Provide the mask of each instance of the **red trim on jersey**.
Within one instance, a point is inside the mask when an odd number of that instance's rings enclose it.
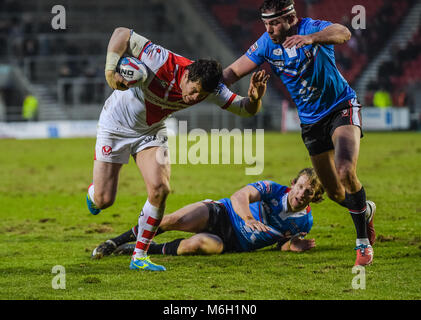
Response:
[[[141,52],[138,57],[139,61],[140,60],[142,55],[144,51],[152,42],[150,41],[148,41],[144,46]]]
[[[307,215],[311,210],[311,207],[309,206],[307,206],[306,211]]]
[[[350,123],[352,126],[353,122],[353,112],[352,108],[353,110],[352,106],[349,110],[350,110]]]
[[[296,76],[292,75],[291,75],[287,73],[283,72],[281,73],[287,76],[292,78]],[[301,76],[300,75],[300,77],[301,77]]]
[[[232,102],[235,98],[237,95],[238,94],[233,93],[229,100],[228,101],[225,105],[220,108],[225,109],[226,109],[230,106]]]

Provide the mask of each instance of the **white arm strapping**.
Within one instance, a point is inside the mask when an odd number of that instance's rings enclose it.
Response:
[[[127,52],[132,56],[138,58],[144,47],[149,41],[148,39],[136,33],[132,30],[131,29],[129,43],[129,47],[127,48]]]

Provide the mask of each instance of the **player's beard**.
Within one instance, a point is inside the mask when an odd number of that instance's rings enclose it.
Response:
[[[272,42],[276,44],[282,44],[286,39],[288,37],[293,35],[295,31],[293,27],[289,28],[291,29],[281,31],[279,35],[273,38],[271,37]]]

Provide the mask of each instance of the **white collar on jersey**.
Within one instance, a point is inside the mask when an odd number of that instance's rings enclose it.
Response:
[[[289,192],[282,197],[282,202],[283,210],[279,213],[279,217],[283,220],[285,220],[290,217],[294,217],[297,218],[303,216],[307,214],[307,207],[302,210],[298,212],[292,212],[288,211],[288,196]]]

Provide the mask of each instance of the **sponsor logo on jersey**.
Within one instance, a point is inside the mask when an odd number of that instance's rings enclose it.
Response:
[[[221,94],[221,93],[225,88],[226,87],[224,83],[223,82],[219,82],[218,86],[217,87],[214,92],[217,95]]]
[[[293,48],[285,48],[285,50],[289,58],[297,57],[297,55],[296,46],[291,47]]]
[[[150,135],[152,136],[148,136],[143,140],[145,144],[150,142],[158,140],[160,143],[164,143],[167,142],[168,138],[167,136],[155,135]]]
[[[149,43],[146,47],[143,52],[146,54],[149,54],[150,50],[151,49],[153,44],[151,43],[153,42],[149,42]]]
[[[278,49],[274,49],[273,52],[274,55],[281,56],[282,54],[282,49],[280,48],[276,48]]]
[[[342,115],[343,117],[347,117],[349,114],[349,109],[345,109],[343,110],[342,111]]]
[[[112,153],[112,149],[111,146],[106,145],[102,147],[102,152],[103,156],[108,156]]]
[[[275,60],[271,61],[271,64],[275,66],[275,67],[282,68],[284,67],[285,63],[285,61],[283,60]]]
[[[258,45],[256,41],[249,49],[248,52],[250,54],[254,52],[258,49]]]

